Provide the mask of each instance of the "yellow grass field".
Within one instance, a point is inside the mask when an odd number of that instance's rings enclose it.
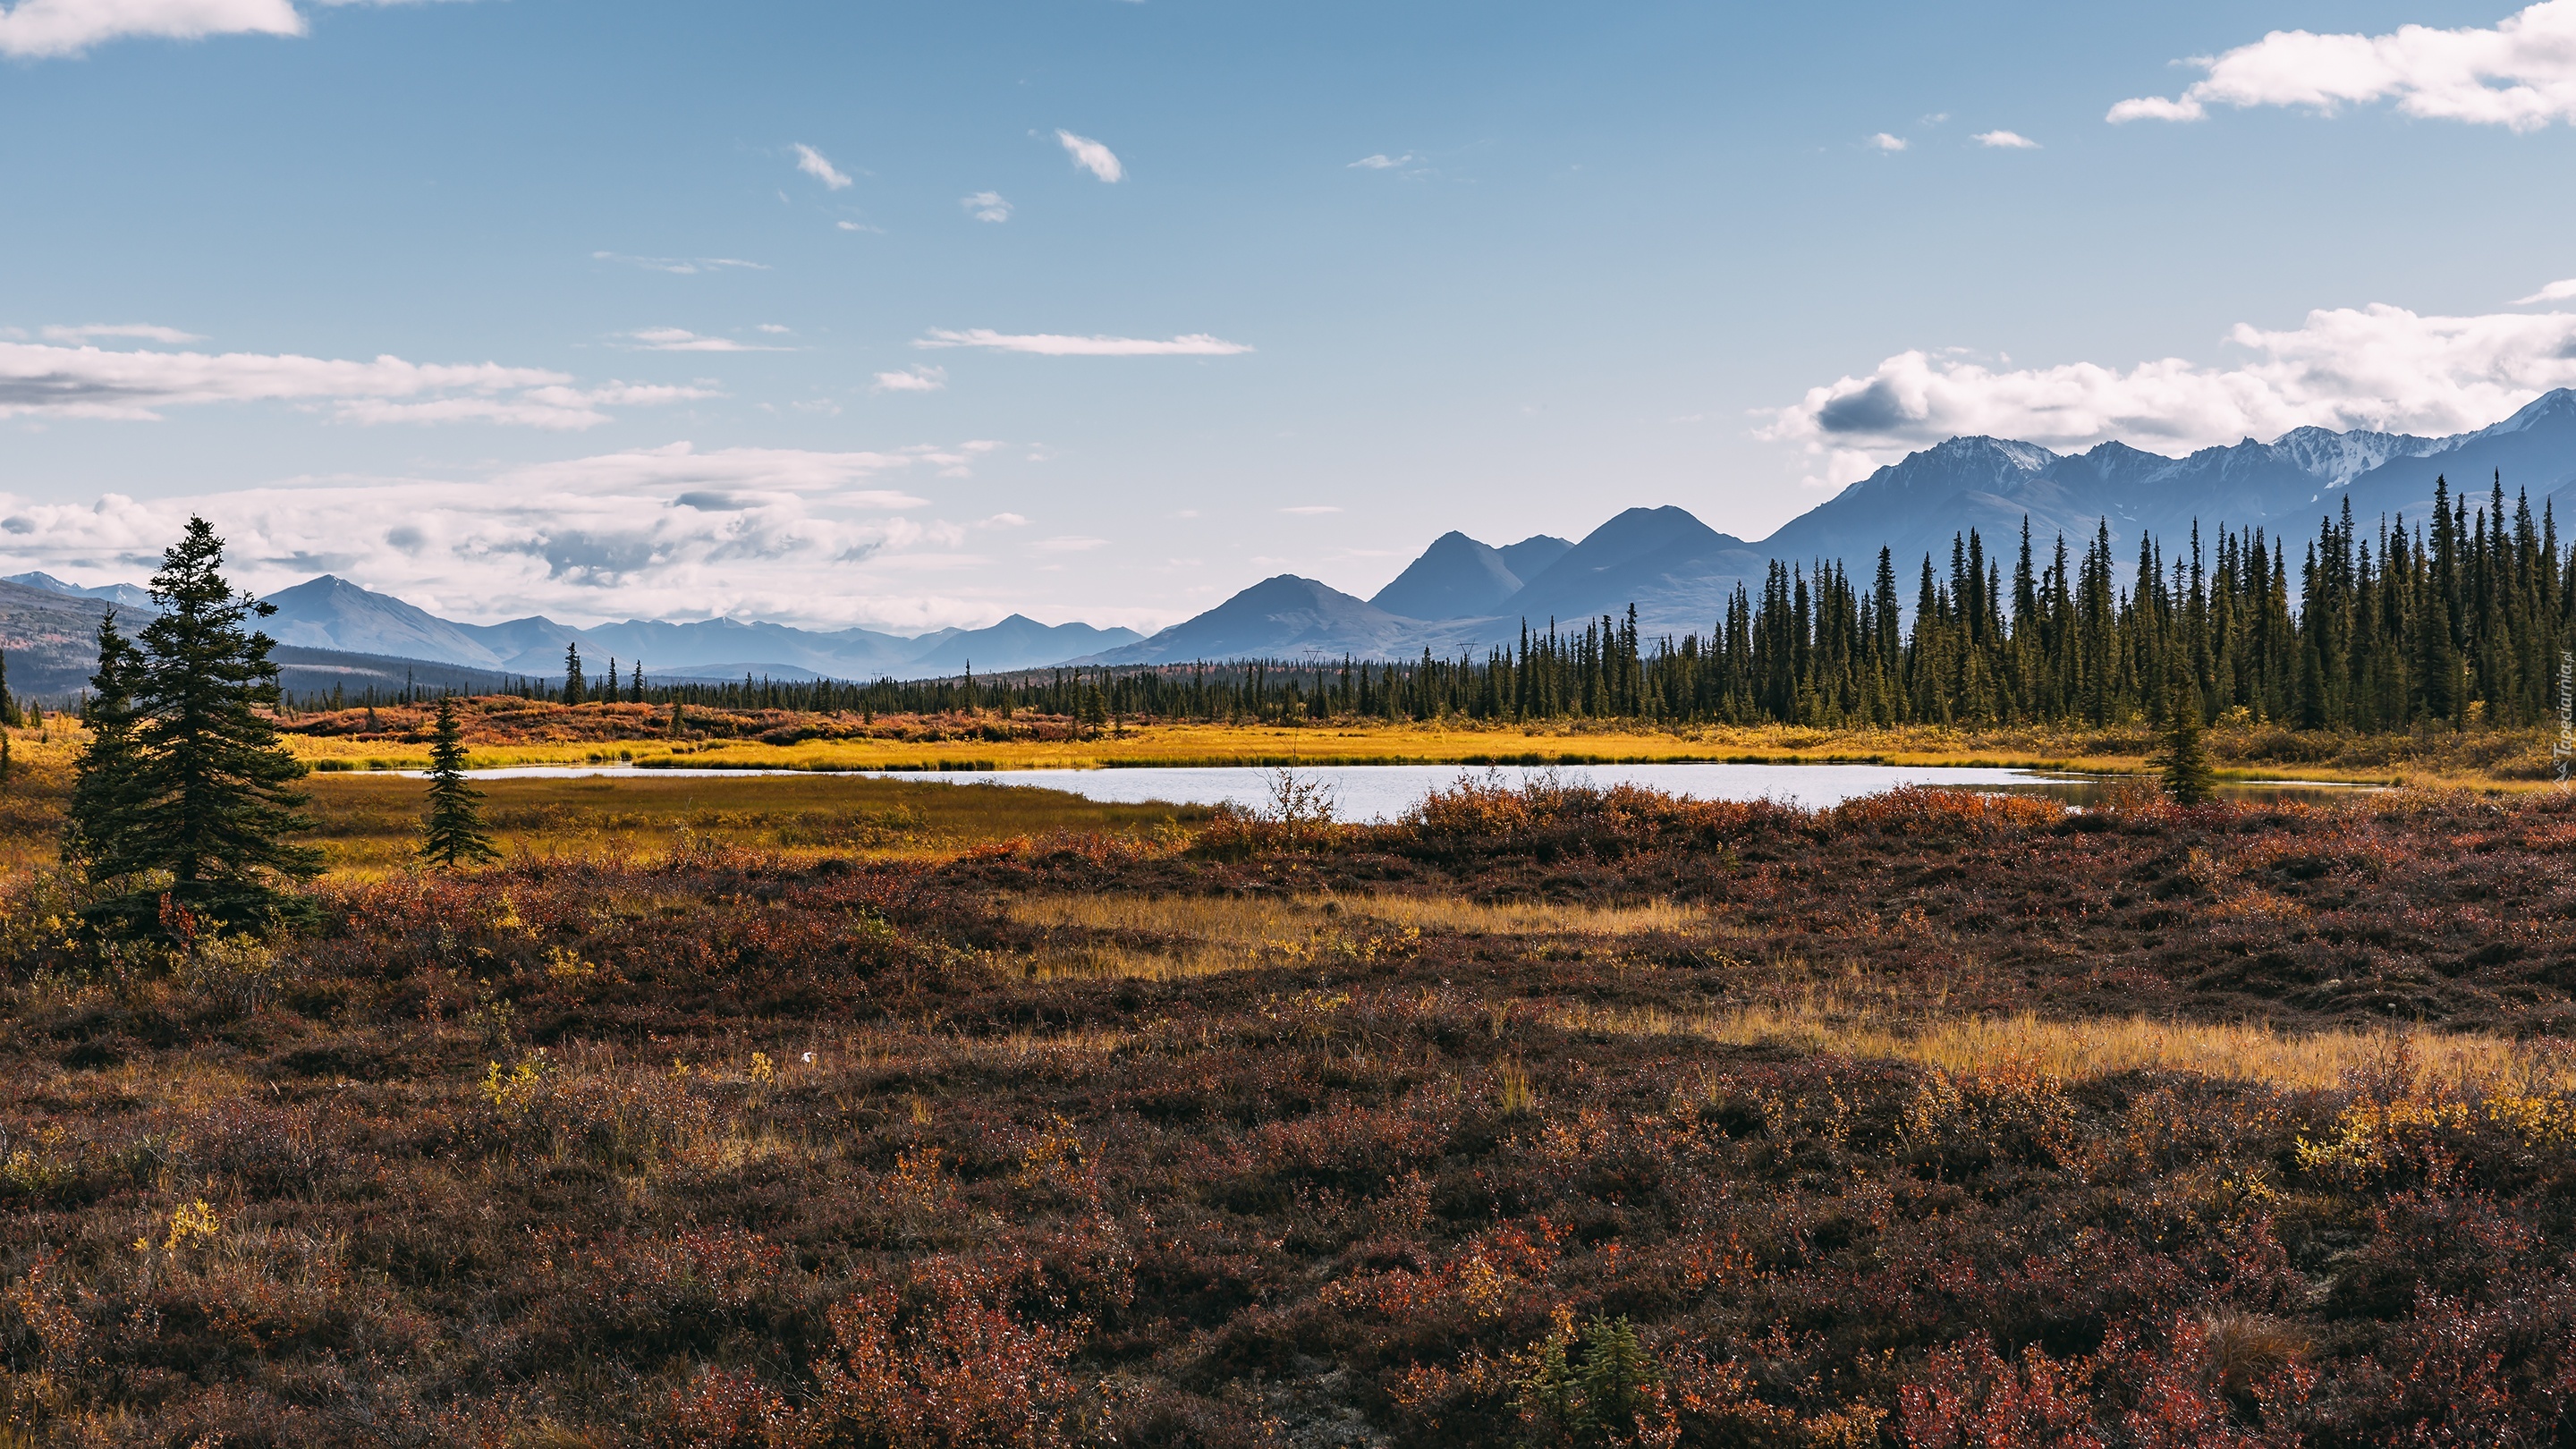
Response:
[[[1839,729],[1786,726],[1646,726],[1564,721],[1524,725],[1475,723],[1141,724],[1087,738],[974,738],[973,721],[943,720],[926,730],[880,720],[878,730],[862,736],[772,744],[753,739],[668,740],[651,736],[613,740],[469,739],[472,766],[607,764],[665,767],[833,771],[1403,764],[1837,763],[2006,767],[2107,774],[2149,772],[2160,742],[2145,726]],[[2369,784],[2525,789],[2552,782],[2548,734],[2542,730],[2429,730],[2410,735],[2355,736],[2221,725],[2206,740],[2222,780],[2294,778]],[[356,771],[424,768],[428,749],[413,731],[377,735],[294,735],[290,745],[319,769]]]

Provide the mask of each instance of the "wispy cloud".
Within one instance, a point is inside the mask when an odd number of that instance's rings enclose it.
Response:
[[[2576,277],[2549,283],[2534,294],[2516,300],[2515,305],[2522,305],[2576,299]]]
[[[902,371],[879,372],[875,374],[871,390],[878,392],[907,392],[924,393],[942,390],[946,385],[945,369],[934,366],[916,366]]]
[[[2013,131],[1999,129],[1973,135],[1972,139],[1984,147],[2004,149],[2040,149],[2040,143]]]
[[[1904,138],[1880,131],[1871,136],[1865,144],[1880,151],[1890,153],[1902,152],[1909,148],[1910,142]]]
[[[2277,30],[2250,44],[2187,62],[2208,74],[2176,97],[2141,97],[2120,101],[2105,116],[2112,123],[2140,120],[2198,121],[2215,105],[2301,107],[2332,115],[2345,105],[2391,100],[2407,115],[2533,130],[2576,117],[2576,0],[2544,0],[2488,28],[2439,29],[2412,24],[2378,35]]]
[[[2376,304],[2367,307],[2312,311],[2298,327],[2271,331],[2240,323],[2223,340],[2248,356],[2229,366],[2169,357],[2122,368],[2084,361],[2039,368],[1993,367],[1955,353],[1905,352],[1884,360],[1870,373],[1809,389],[1799,404],[1773,412],[1759,436],[1800,444],[1827,460],[1831,482],[1845,482],[1904,452],[1951,436],[1984,434],[2076,448],[2114,439],[2151,449],[2184,450],[2279,434],[2304,425],[2441,434],[2490,424],[2548,389],[2576,385],[2576,312],[2502,313],[2447,318]]]
[[[622,335],[638,350],[677,352],[728,352],[777,351],[785,349],[740,342],[723,337],[700,335],[681,328],[660,327],[642,329]],[[774,329],[764,327],[760,330],[767,332]]]
[[[1054,537],[1033,542],[1029,547],[1037,551],[1052,553],[1071,553],[1086,552],[1106,546],[1110,540],[1098,537],[1074,535]]]
[[[1359,169],[1382,170],[1399,168],[1417,160],[1413,153],[1406,153],[1391,157],[1382,153],[1374,154],[1347,164],[1346,169]]]
[[[79,326],[50,325],[41,329],[41,335],[50,341],[79,343],[102,339],[129,339],[177,345],[206,340],[202,336],[167,327],[148,324],[90,324]]]
[[[1294,515],[1319,515],[1338,514],[1344,511],[1341,507],[1328,505],[1304,505],[1281,507],[1277,511],[1283,514]]]
[[[999,223],[1008,221],[1013,211],[1013,205],[997,192],[986,191],[971,194],[960,199],[960,205],[966,209],[979,221]]]
[[[362,423],[479,421],[557,429],[583,429],[609,420],[605,407],[656,405],[716,396],[710,388],[618,384],[582,389],[565,373],[487,363],[462,365],[417,364],[387,355],[366,362],[268,354],[137,351],[0,342],[0,414],[119,420],[157,420],[166,408],[233,402],[280,401],[329,410],[338,420]]]
[[[932,329],[912,344],[920,348],[968,347],[1047,356],[1148,356],[1171,355],[1218,356],[1253,352],[1252,346],[1227,341],[1207,334],[1189,334],[1167,339],[1148,339],[1107,336],[1077,336],[1057,334],[1004,334],[991,329]]]
[[[680,258],[636,256],[606,251],[594,251],[593,259],[623,263],[653,271],[682,275],[731,270],[770,270],[767,265],[746,260],[730,258]]]
[[[854,185],[852,178],[838,169],[822,152],[805,143],[794,143],[792,148],[797,155],[797,170],[822,182],[828,190],[841,190]]]
[[[1117,183],[1123,179],[1123,166],[1119,158],[1101,142],[1060,129],[1055,132],[1056,138],[1077,166],[1106,183]]]

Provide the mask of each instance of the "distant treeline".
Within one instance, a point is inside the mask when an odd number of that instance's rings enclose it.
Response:
[[[918,681],[653,682],[639,669],[593,677],[573,657],[562,682],[521,684],[530,698],[894,714],[1026,711],[1102,724],[1117,720],[1590,719],[1827,725],[2162,720],[2175,700],[2192,701],[2209,721],[2242,708],[2248,717],[2310,728],[2400,729],[2420,722],[2526,724],[2556,716],[2560,656],[2576,599],[2576,557],[2560,549],[2552,515],[2506,499],[2499,479],[2482,508],[2440,481],[2430,520],[2387,519],[2365,534],[2346,508],[2325,520],[2294,566],[2282,539],[2253,528],[2203,539],[2196,524],[2185,550],[2143,535],[2125,589],[2107,523],[2073,559],[2062,535],[2039,557],[2025,521],[2010,569],[1975,530],[1955,539],[1946,571],[1923,559],[1908,621],[1892,553],[1882,548],[1873,580],[1856,589],[1840,564],[1773,565],[1758,595],[1739,587],[1708,635],[1643,637],[1635,615],[1523,628],[1517,645],[1474,655],[1392,662],[1295,660],[1054,670]],[[299,704],[379,702],[370,695]]]

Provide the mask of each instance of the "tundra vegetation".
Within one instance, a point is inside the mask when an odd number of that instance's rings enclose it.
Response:
[[[2576,1428],[2576,1057],[2576,800],[2395,792],[2328,807],[2130,800],[2074,816],[2037,801],[1918,790],[1817,811],[1467,779],[1393,824],[1349,825],[1292,791],[1273,812],[1077,822],[1063,796],[866,781],[924,822],[887,841],[785,846],[767,828],[531,845],[490,801],[508,858],[488,869],[345,869],[296,887],[312,923],[263,936],[85,935],[77,879],[21,869],[0,903],[0,1412],[20,1443],[869,1445],[2316,1445],[2560,1443]],[[357,776],[385,805],[417,830],[421,782]],[[11,800],[38,822],[64,786],[46,765]],[[655,782],[674,789],[847,786],[802,779]],[[958,796],[983,813],[926,823]]]

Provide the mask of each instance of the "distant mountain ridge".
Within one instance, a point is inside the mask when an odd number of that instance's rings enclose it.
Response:
[[[1250,657],[1385,658],[1479,650],[1514,641],[1521,630],[1635,610],[1648,634],[1708,630],[1739,585],[1756,592],[1774,560],[1802,567],[1830,560],[1865,579],[1884,546],[1907,579],[1926,555],[1945,565],[1953,535],[1980,529],[1997,555],[2009,548],[2026,520],[2042,552],[2062,533],[2074,547],[2107,526],[2126,552],[2143,530],[2179,547],[2196,522],[2206,534],[2254,525],[2297,542],[2348,501],[2359,519],[2425,521],[2438,476],[2481,500],[2495,474],[2539,508],[2576,487],[2576,389],[2547,393],[2493,426],[2445,438],[2309,427],[2171,458],[2112,441],[2073,455],[2010,439],[1957,436],[1879,469],[1755,543],[1715,530],[1679,506],[1628,508],[1576,542],[1540,535],[1498,548],[1457,530],[1442,535],[1369,600],[1290,574],[1264,579],[1204,613],[1151,635],[1012,617],[980,630],[946,630],[911,638],[862,629],[814,631],[763,622],[633,620],[578,629],[539,616],[484,626],[451,621],[329,575],[277,592],[269,631],[282,645],[544,678],[560,674],[565,647],[578,643],[591,670],[643,661],[650,677],[867,678]],[[29,598],[149,608],[134,585],[81,588],[39,573],[0,582],[0,643],[17,651],[11,618],[47,614]],[[79,649],[56,618],[34,631],[48,650]]]
[[[421,659],[546,679],[561,674],[567,646],[580,646],[587,670],[603,672],[614,658],[622,671],[641,661],[649,673],[675,677],[869,678],[886,674],[949,673],[969,665],[991,671],[1035,667],[1139,639],[1137,631],[1080,624],[1049,626],[1016,614],[980,630],[947,629],[914,638],[861,629],[812,631],[771,623],[719,619],[686,623],[639,619],[578,629],[538,616],[483,626],[447,620],[393,597],[326,574],[266,597],[278,610],[263,626],[283,644]]]
[[[2427,519],[2437,476],[2474,495],[2473,510],[2499,473],[2509,494],[2527,490],[2535,510],[2576,487],[2576,390],[2556,389],[2488,428],[2446,438],[2303,427],[2267,444],[2251,440],[2171,458],[2112,441],[2070,456],[2027,442],[1957,436],[1876,471],[1756,543],[1715,531],[1680,507],[1627,509],[1498,598],[1487,617],[1430,616],[1429,611],[1494,595],[1494,550],[1461,533],[1446,534],[1370,602],[1288,574],[1268,579],[1201,616],[1085,663],[1167,662],[1201,657],[1199,646],[1221,640],[1244,653],[1288,658],[1383,657],[1489,648],[1554,620],[1573,624],[1633,607],[1648,634],[1709,630],[1738,585],[1757,593],[1773,560],[1801,567],[1833,561],[1866,581],[1883,546],[1909,581],[1925,555],[1944,567],[1953,536],[1977,528],[1997,554],[2014,545],[2025,519],[2043,555],[2062,533],[2076,549],[2106,525],[2125,550],[2145,531],[2180,547],[2196,522],[2206,534],[2252,526],[2298,541],[2349,500],[2358,519]],[[1267,638],[1245,627],[1248,618],[1276,616]],[[1251,605],[1290,598],[1298,607],[1267,612]]]

